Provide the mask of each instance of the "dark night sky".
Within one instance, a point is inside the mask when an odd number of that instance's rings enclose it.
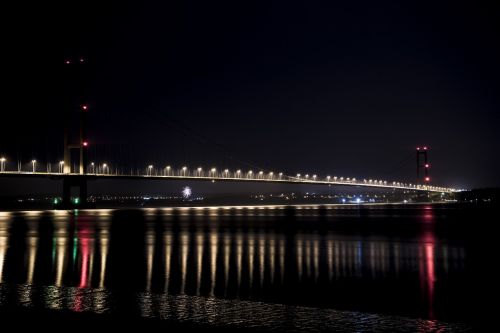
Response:
[[[210,1],[106,2],[72,1],[73,5],[40,3],[36,5],[21,4],[2,10],[2,116],[0,135],[0,152],[15,161],[18,152],[25,163],[33,158],[59,160],[62,155],[62,123],[65,57],[84,55],[86,60],[92,153],[96,160],[144,167],[149,164],[232,167],[248,168],[252,165],[293,174],[297,172],[414,181],[414,161],[411,157],[417,145],[430,145],[431,175],[435,184],[461,187],[500,186],[499,88],[499,19],[497,10],[476,2],[368,1]]]

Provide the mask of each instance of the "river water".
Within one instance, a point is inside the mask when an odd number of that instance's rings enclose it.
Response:
[[[256,328],[260,330],[315,331],[333,330],[360,331],[463,331],[475,325],[474,238],[467,226],[474,211],[458,206],[421,204],[417,205],[333,205],[213,207],[59,211],[0,212],[0,311],[20,309],[82,312],[105,316],[153,318],[211,326]]]

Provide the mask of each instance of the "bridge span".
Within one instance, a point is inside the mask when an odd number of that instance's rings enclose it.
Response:
[[[346,186],[402,190],[407,190],[427,192],[452,193],[461,191],[453,188],[398,182],[394,181],[390,182],[384,180],[362,179],[338,177],[326,177],[320,178],[315,175],[311,176],[308,175],[286,176],[282,174],[275,175],[271,173],[264,174],[263,172],[246,174],[239,172],[230,173],[229,171],[217,172],[208,175],[198,174],[200,175],[186,173],[184,174],[130,174],[108,173],[89,173],[85,174],[75,173],[47,172],[5,171],[1,171],[0,177],[20,177],[47,178],[57,180],[72,180],[76,183],[83,181],[87,181],[103,179],[130,180],[178,180],[201,181],[220,182],[263,183],[316,185],[331,186]]]

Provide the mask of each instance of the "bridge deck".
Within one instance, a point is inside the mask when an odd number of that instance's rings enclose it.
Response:
[[[73,173],[68,174],[51,172],[24,172],[4,171],[0,173],[0,177],[31,177],[57,179],[61,179],[67,177],[84,177],[90,180],[106,179],[151,180],[179,180],[204,181],[245,182],[293,184],[325,185],[369,187],[374,188],[407,190],[448,193],[459,192],[459,190],[443,187],[424,185],[409,184],[397,182],[388,183],[380,181],[354,180],[318,180],[301,178],[286,176],[271,178],[265,176],[259,177],[258,175],[253,177],[234,177],[218,175],[214,176],[172,175],[135,175],[113,174],[85,174],[85,175]]]

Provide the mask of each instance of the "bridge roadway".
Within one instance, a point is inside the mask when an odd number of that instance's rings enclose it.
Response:
[[[90,181],[99,179],[142,180],[180,180],[203,181],[246,182],[270,183],[285,184],[333,185],[342,186],[354,186],[387,189],[396,189],[429,192],[452,193],[461,191],[456,189],[436,186],[410,184],[398,182],[390,182],[374,180],[359,180],[355,179],[345,180],[326,179],[322,180],[310,179],[287,176],[280,176],[270,177],[266,175],[259,176],[259,174],[249,177],[243,175],[240,177],[225,176],[221,174],[209,176],[199,175],[201,176],[191,175],[133,175],[101,173],[95,173],[82,175],[76,173],[34,172],[1,171],[0,177],[25,177],[57,179],[70,178],[84,178]]]

